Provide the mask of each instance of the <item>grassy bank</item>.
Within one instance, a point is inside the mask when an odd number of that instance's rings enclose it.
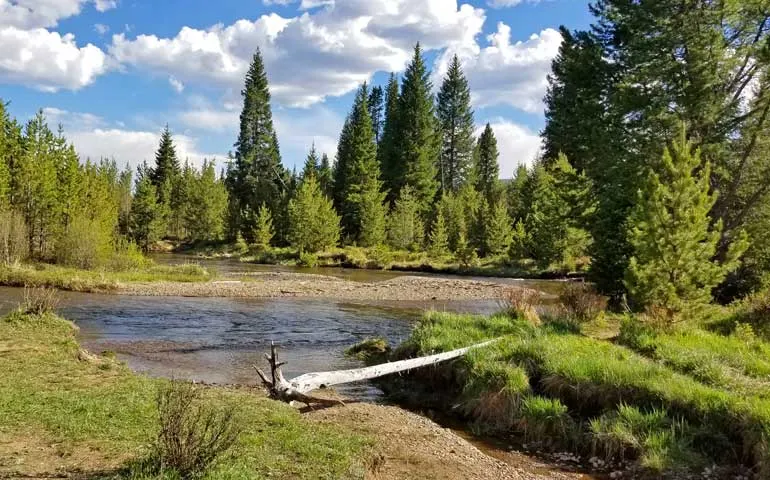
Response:
[[[417,379],[441,406],[470,420],[478,430],[515,437],[540,449],[567,449],[588,457],[596,456],[608,464],[632,460],[637,475],[668,476],[700,472],[713,464],[724,466],[719,475],[742,473],[741,465],[748,465],[760,479],[770,474],[770,405],[768,385],[768,344],[736,334],[727,337],[690,326],[679,331],[657,334],[626,321],[618,341],[597,339],[566,329],[557,321],[537,327],[521,319],[502,315],[488,318],[430,312],[395,356],[402,357],[445,351],[497,337],[505,338],[492,347],[477,351],[453,364],[413,375],[407,384],[413,389]]]
[[[80,478],[110,478],[121,479],[177,478],[173,473],[148,473],[145,460],[152,454],[152,444],[157,435],[158,425],[155,397],[158,387],[168,382],[136,375],[110,357],[87,355],[81,352],[74,336],[75,328],[71,323],[50,314],[28,315],[16,312],[0,320],[0,476],[44,477],[76,475]],[[211,406],[238,405],[238,422],[244,427],[234,449],[208,471],[205,478],[217,479],[282,478],[362,478],[371,441],[341,429],[305,421],[295,409],[266,399],[259,394],[242,390],[207,388],[203,393],[204,401]]]
[[[436,258],[425,252],[395,251],[385,247],[365,248],[350,246],[313,254],[300,254],[297,250],[290,248],[274,248],[259,251],[244,245],[218,244],[208,245],[182,245],[177,248],[176,252],[210,258],[238,258],[244,262],[272,265],[311,267],[342,267],[347,268],[445,274],[472,276],[532,278],[562,278],[570,276],[580,276],[587,266],[581,263],[576,269],[560,265],[551,266],[547,269],[539,269],[531,262],[511,262],[504,256],[481,258],[469,265],[463,265],[450,256]]]
[[[85,270],[46,264],[0,265],[0,285],[16,287],[47,287],[70,291],[89,292],[109,291],[115,289],[120,283],[169,281],[170,282],[201,282],[211,280],[215,275],[198,265],[193,264],[174,266],[147,265],[142,267],[119,271],[105,269],[95,270]]]

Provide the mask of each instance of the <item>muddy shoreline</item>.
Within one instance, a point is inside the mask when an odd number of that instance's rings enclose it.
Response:
[[[293,298],[297,297],[326,298],[341,300],[393,301],[420,301],[431,300],[448,301],[493,300],[506,298],[511,291],[522,287],[475,280],[434,278],[407,276],[376,282],[355,282],[329,276],[298,273],[276,272],[253,273],[230,279],[197,283],[169,282],[134,283],[121,283],[111,292],[122,295],[149,296],[273,298]]]

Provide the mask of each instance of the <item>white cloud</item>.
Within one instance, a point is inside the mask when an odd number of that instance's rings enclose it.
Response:
[[[178,93],[182,93],[184,91],[185,87],[184,83],[172,76],[170,76],[168,80],[169,80],[169,83],[174,90]]]
[[[440,76],[446,72],[451,56],[456,52],[461,60],[472,91],[474,105],[485,106],[505,104],[533,113],[542,111],[543,101],[547,86],[547,76],[550,71],[552,60],[558,53],[562,38],[557,30],[547,29],[537,34],[533,34],[528,40],[511,43],[511,28],[500,21],[496,33],[489,35],[487,39],[489,44],[483,48],[448,49],[439,59],[434,74],[434,82],[440,82]]]
[[[110,28],[108,25],[98,23],[94,25],[94,29],[98,34],[102,36],[109,32]]]
[[[56,91],[63,88],[76,90],[90,84],[100,75],[107,71],[107,56],[97,47],[91,44],[78,48],[73,34],[61,35],[57,32],[52,32],[42,28],[23,30],[10,26],[0,28],[0,71],[0,82],[16,83],[30,85],[45,91]]]
[[[117,6],[117,0],[0,0],[0,26],[13,26],[20,29],[47,28],[56,26],[60,20],[78,15],[85,4],[93,2],[95,7],[100,13]]]
[[[59,123],[63,126],[66,138],[73,144],[82,161],[87,159],[96,160],[103,158],[113,158],[121,168],[128,163],[134,169],[144,161],[152,164],[162,131],[136,130],[126,129],[122,122],[116,122],[114,126],[101,117],[89,113],[75,112],[50,107],[43,110],[50,125],[55,128]],[[225,154],[204,153],[199,150],[197,137],[181,134],[173,134],[178,157],[183,162],[188,159],[194,165],[199,167],[205,159],[217,159],[219,166],[224,165]]]
[[[494,132],[498,145],[500,169],[501,178],[512,178],[517,167],[522,164],[530,165],[537,157],[541,150],[541,139],[538,134],[525,127],[501,118],[497,118],[489,121]],[[476,131],[478,137],[486,126],[479,125]]]
[[[527,2],[532,4],[539,3],[540,0],[488,0],[487,5],[492,8],[508,8],[518,6],[519,4]]]
[[[328,96],[339,96],[351,91],[377,71],[401,71],[409,60],[414,43],[420,40],[426,50],[474,44],[485,20],[483,10],[467,5],[458,6],[456,0],[372,0],[368,1],[338,0],[320,9],[292,18],[284,18],[276,14],[264,15],[255,21],[240,20],[229,26],[216,25],[204,31],[184,26],[174,38],[159,38],[153,35],[141,35],[132,40],[121,34],[114,36],[110,51],[119,62],[175,77],[186,82],[212,82],[229,89],[239,89],[255,48],[261,48],[267,67],[273,95],[279,103],[289,106],[308,106],[322,101]],[[304,0],[300,6],[310,8],[329,3],[316,0]]]
[[[118,1],[116,0],[94,0],[96,10],[100,12],[104,12],[117,7]]]

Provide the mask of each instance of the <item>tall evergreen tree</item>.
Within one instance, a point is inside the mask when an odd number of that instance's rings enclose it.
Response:
[[[171,132],[167,124],[162,133],[155,159],[155,165],[151,172],[150,178],[158,193],[160,202],[166,204],[170,204],[171,198],[167,197],[168,193],[164,193],[164,184],[174,185],[181,172],[180,164],[177,155]]]
[[[432,226],[429,238],[429,251],[432,256],[438,258],[445,256],[449,253],[449,242],[447,228],[441,208],[439,208],[436,214],[434,222]]]
[[[723,263],[714,260],[722,228],[721,220],[712,225],[709,212],[716,201],[716,195],[710,192],[710,165],[701,161],[701,152],[692,148],[683,128],[680,137],[664,152],[659,167],[650,170],[647,180],[630,217],[630,241],[634,249],[627,273],[626,284],[633,299],[642,306],[663,307],[673,314],[682,313],[686,308],[710,302],[712,289],[723,280],[726,274],[737,266],[737,259],[746,247],[743,241],[733,242],[727,260]]]
[[[317,152],[314,143],[313,143],[310,151],[307,156],[300,178],[303,181],[311,176],[315,177],[318,181],[319,178],[320,164]]]
[[[427,69],[419,43],[415,46],[413,58],[405,71],[398,108],[400,153],[403,158],[403,185],[409,185],[418,204],[420,213],[426,218],[430,214],[438,187],[436,168],[438,157],[438,140],[434,110],[430,73]]]
[[[397,200],[388,220],[388,237],[390,246],[396,249],[403,250],[417,250],[422,247],[424,236],[424,226],[420,212],[420,204],[412,192],[412,187],[407,185],[402,189],[400,198]]]
[[[378,145],[381,138],[383,125],[384,92],[382,86],[376,86],[372,88],[368,98],[368,106],[369,112],[372,122],[372,128],[374,132],[375,141]]]
[[[324,194],[329,198],[333,197],[332,187],[333,171],[327,154],[323,152],[318,170],[318,178],[319,186]]]
[[[526,215],[526,187],[529,173],[526,164],[520,164],[517,169],[513,178],[506,186],[506,196],[508,204],[508,211],[510,216],[515,220],[522,220]]]
[[[161,238],[164,228],[164,220],[159,210],[158,199],[155,186],[149,176],[145,175],[140,175],[137,179],[134,198],[132,202],[130,217],[130,225],[131,237],[144,251],[148,250],[150,245]]]
[[[269,250],[275,235],[273,223],[273,217],[269,208],[264,204],[262,204],[257,211],[255,224],[253,233],[254,243],[258,250],[263,251]]]
[[[499,255],[507,252],[513,238],[513,227],[511,217],[508,215],[507,206],[504,200],[500,199],[497,203],[488,207],[488,212],[484,229],[484,250],[487,255]]]
[[[495,136],[490,124],[488,122],[478,141],[477,150],[475,157],[474,174],[476,190],[482,194],[490,205],[496,204],[500,194],[501,187],[499,177],[500,176],[498,159],[499,155]]]
[[[332,196],[336,210],[342,213],[346,207],[348,188],[349,163],[352,156],[351,150],[352,120],[351,114],[347,115],[338,142],[335,163],[333,169]]]
[[[399,84],[395,74],[391,73],[385,93],[385,106],[381,137],[378,145],[377,156],[380,167],[382,179],[388,200],[391,204],[395,201],[402,185],[404,169],[402,157],[400,151],[399,98],[400,94]]]
[[[456,192],[464,182],[472,165],[473,154],[475,143],[473,131],[474,127],[473,113],[471,106],[470,88],[462,70],[458,56],[454,55],[437,97],[437,115],[441,130],[441,150],[439,162],[439,180],[441,190]]]
[[[214,162],[205,160],[199,172],[190,172],[189,196],[185,206],[185,229],[188,233],[190,239],[194,241],[216,241],[222,239],[224,234],[224,221],[227,208],[227,192],[221,180],[217,179]]]
[[[230,223],[247,235],[255,229],[258,209],[264,204],[270,209],[274,216],[278,214],[281,206],[284,202],[288,176],[281,162],[277,138],[273,126],[268,81],[260,51],[256,50],[247,74],[242,92],[243,107],[240,117],[240,129],[238,139],[235,145],[234,164],[228,171],[227,183],[231,205],[230,214],[237,217]]]

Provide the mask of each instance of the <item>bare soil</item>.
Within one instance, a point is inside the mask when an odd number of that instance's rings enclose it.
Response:
[[[397,407],[362,403],[357,403],[306,412],[306,417],[313,421],[343,426],[376,439],[374,458],[370,464],[367,477],[373,480],[395,479],[416,480],[448,479],[513,480],[544,480],[548,479],[579,480],[591,478],[575,473],[562,471],[555,466],[547,465],[536,459],[516,452],[501,452],[494,457],[487,454],[449,429],[443,427],[424,417]]]
[[[505,298],[510,290],[521,288],[497,283],[460,279],[448,279],[408,276],[372,283],[354,282],[328,276],[280,272],[282,273],[262,273],[250,275],[247,280],[228,280],[199,283],[163,282],[120,284],[115,293],[127,295],[154,296],[223,297],[249,297],[258,298],[303,297],[330,298],[346,300],[389,301],[423,301],[427,300],[456,301],[486,299],[490,300]]]

